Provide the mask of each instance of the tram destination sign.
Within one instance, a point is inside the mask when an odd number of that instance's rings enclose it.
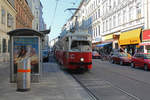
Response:
[[[72,37],[72,39],[77,40],[90,40],[90,37],[86,36],[75,36],[77,37]]]

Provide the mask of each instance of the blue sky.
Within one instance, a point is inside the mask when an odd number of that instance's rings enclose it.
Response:
[[[50,38],[50,40],[57,37],[60,34],[62,26],[63,26],[72,15],[70,11],[64,11],[68,8],[76,8],[78,7],[81,0],[58,0],[58,4],[55,15],[55,17],[53,18],[56,5],[56,2],[57,0],[41,0],[41,2],[43,6],[43,17],[45,22],[47,26],[48,29],[51,25],[51,32],[49,36]]]

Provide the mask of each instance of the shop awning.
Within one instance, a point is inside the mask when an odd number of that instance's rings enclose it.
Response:
[[[107,43],[105,43],[96,45],[96,47],[105,47],[103,46],[113,43],[111,42]]]
[[[140,38],[141,28],[140,28],[126,32],[121,33],[120,36],[119,41],[119,45],[126,45],[133,44],[137,44],[141,42]]]

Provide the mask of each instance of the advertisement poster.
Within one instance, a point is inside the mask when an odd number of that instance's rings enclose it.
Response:
[[[14,37],[14,43],[13,52],[14,56],[13,54],[14,58],[14,73],[17,73],[17,70],[18,66],[17,66],[19,62],[24,61],[26,60],[24,59],[30,59],[31,65],[31,73],[38,73],[39,71],[39,52],[38,41],[38,37]]]

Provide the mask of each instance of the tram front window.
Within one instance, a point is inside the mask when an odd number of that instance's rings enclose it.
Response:
[[[88,41],[73,41],[71,45],[71,50],[74,51],[90,51],[91,50],[90,45]]]

